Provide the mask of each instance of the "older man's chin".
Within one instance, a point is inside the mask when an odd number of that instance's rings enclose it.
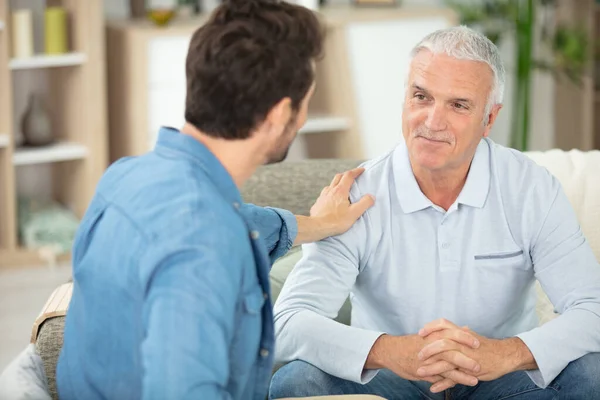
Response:
[[[425,149],[415,149],[413,152],[412,162],[418,164],[421,168],[425,168],[430,170],[434,170],[441,169],[446,165],[448,158],[448,149],[445,151],[429,151]]]

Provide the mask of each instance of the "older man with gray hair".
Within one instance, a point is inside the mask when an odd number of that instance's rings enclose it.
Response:
[[[505,73],[497,48],[484,36],[465,27],[455,27],[431,33],[413,49],[402,117],[403,141],[387,155],[365,164],[366,170],[351,190],[352,201],[369,192],[379,200],[347,233],[305,246],[303,258],[291,273],[275,306],[277,344],[276,359],[288,363],[275,374],[271,383],[270,398],[339,394],[374,394],[390,399],[557,399],[600,399],[600,268],[559,183],[550,173],[519,152],[496,144],[487,137],[502,106]],[[534,282],[537,278],[561,316],[539,327],[535,306]],[[353,305],[351,327],[333,321],[349,294]]]

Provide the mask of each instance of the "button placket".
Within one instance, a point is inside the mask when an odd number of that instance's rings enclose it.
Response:
[[[456,251],[452,252],[452,242],[451,237],[448,231],[451,229],[451,224],[448,223],[448,213],[443,218],[438,227],[438,246],[439,260],[440,270],[454,270],[458,268],[458,262],[455,258]]]

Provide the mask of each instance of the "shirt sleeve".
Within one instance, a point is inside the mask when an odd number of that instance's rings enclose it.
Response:
[[[337,315],[353,286],[365,257],[367,237],[366,213],[345,234],[303,246],[303,257],[290,274],[274,306],[275,327],[277,344],[275,359],[280,362],[288,362],[299,359],[305,361],[334,376],[360,383],[367,383],[376,375],[377,371],[364,369],[364,364],[373,345],[382,333],[344,325],[333,320]]]
[[[235,308],[238,296],[236,288],[240,286],[240,275],[231,271],[241,271],[241,262],[230,254],[224,259],[221,251],[202,246],[193,246],[166,254],[158,263],[148,284],[143,310],[143,327],[146,335],[141,348],[143,370],[142,399],[227,399],[231,398],[224,389],[230,379],[229,348],[233,336]]]
[[[580,228],[574,211],[558,182],[554,178],[551,190],[537,189],[537,204],[543,204],[542,199],[552,199],[549,207],[531,208],[534,220],[530,221],[532,226],[538,226],[538,233],[532,243],[530,250],[536,277],[560,316],[542,326],[525,333],[518,335],[531,351],[538,365],[538,370],[528,371],[529,376],[539,386],[544,388],[550,384],[570,362],[592,352],[600,352],[600,267]],[[536,222],[536,213],[545,213],[539,214],[542,223]]]
[[[249,203],[245,203],[240,207],[240,211],[249,222],[257,229],[265,244],[268,250],[272,264],[280,257],[286,254],[292,246],[294,241],[297,237],[298,229],[296,217],[289,211],[276,208],[266,207],[260,207]]]

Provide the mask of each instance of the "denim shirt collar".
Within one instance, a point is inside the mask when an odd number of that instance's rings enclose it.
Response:
[[[188,158],[201,168],[218,190],[225,198],[228,201],[239,206],[242,202],[241,194],[232,177],[222,164],[210,150],[202,143],[190,136],[182,133],[176,129],[168,127],[162,127],[159,131],[157,142],[155,146],[155,151],[159,153],[164,152],[176,152],[183,156]]]

